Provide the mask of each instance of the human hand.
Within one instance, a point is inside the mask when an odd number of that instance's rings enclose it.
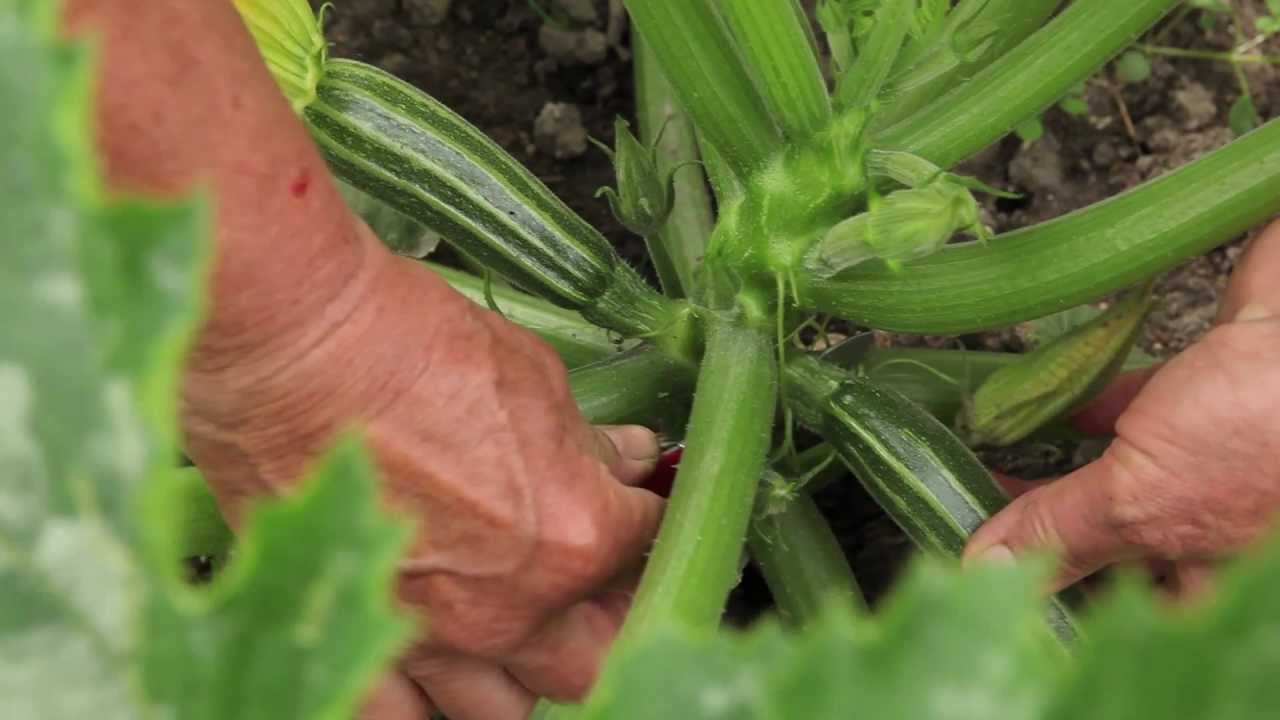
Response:
[[[234,519],[250,499],[285,488],[343,426],[359,421],[384,472],[389,497],[419,525],[418,540],[400,568],[399,594],[424,618],[428,637],[404,658],[400,668],[454,719],[524,717],[537,695],[575,700],[584,694],[629,604],[628,588],[656,531],[663,500],[633,485],[646,476],[658,454],[655,436],[644,428],[593,429],[583,421],[567,389],[566,371],[554,353],[533,336],[448,290],[437,277],[418,264],[378,252],[353,289],[286,347],[267,348],[229,368],[217,352],[193,359],[186,386],[188,449]]]
[[[1217,560],[1254,542],[1275,526],[1280,506],[1280,288],[1280,223],[1276,223],[1255,241],[1232,279],[1219,314],[1219,324],[1204,339],[1160,368],[1123,377],[1076,419],[1085,429],[1116,433],[1115,440],[1101,459],[1067,476],[1024,493],[976,532],[965,552],[965,560],[1007,558],[1036,548],[1057,551],[1060,565],[1053,587],[1058,590],[1110,564],[1138,559],[1164,566],[1174,593],[1191,594],[1204,587]]]

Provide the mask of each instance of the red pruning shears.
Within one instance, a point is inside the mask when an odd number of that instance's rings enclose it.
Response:
[[[685,446],[683,442],[675,441],[664,441],[660,446],[660,455],[656,466],[653,472],[640,486],[663,497],[669,497],[671,492],[678,467]]]

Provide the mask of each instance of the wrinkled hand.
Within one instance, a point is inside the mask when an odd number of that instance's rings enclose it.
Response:
[[[1216,327],[1203,340],[1156,370],[1123,377],[1076,420],[1088,430],[1117,434],[1103,458],[1070,475],[1025,493],[976,532],[965,552],[966,560],[1007,558],[1036,548],[1057,551],[1060,561],[1055,590],[1120,561],[1143,560],[1167,571],[1171,591],[1191,595],[1205,586],[1216,560],[1253,543],[1275,526],[1280,507],[1280,281],[1280,223],[1257,239],[1231,281]]]
[[[393,502],[419,526],[416,544],[400,568],[399,595],[421,614],[428,636],[400,662],[404,676],[388,679],[366,718],[421,717],[422,691],[454,720],[522,718],[538,695],[561,699],[580,699],[593,681],[596,669],[629,604],[628,590],[657,528],[663,505],[657,495],[630,486],[646,476],[658,454],[655,436],[641,427],[593,429],[584,422],[568,391],[565,369],[553,352],[535,337],[446,289],[437,277],[417,264],[373,250],[367,268],[299,339],[225,368],[215,352],[204,365],[198,352],[188,376],[186,398],[189,450],[234,518],[249,499],[284,488],[338,431],[355,421],[363,424]]]

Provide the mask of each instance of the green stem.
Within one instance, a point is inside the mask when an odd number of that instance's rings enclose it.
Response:
[[[743,181],[735,174],[733,169],[725,160],[720,152],[710,143],[702,133],[697,133],[699,146],[707,176],[715,195],[718,207],[723,208],[733,202],[744,193]]]
[[[737,41],[738,47],[764,101],[788,138],[801,140],[828,126],[832,115],[831,103],[821,69],[804,25],[805,18],[796,12],[795,0],[719,0],[718,8]]]
[[[1136,47],[1149,54],[1177,58],[1205,60],[1231,63],[1236,64],[1263,64],[1280,65],[1280,57],[1252,53],[1240,54],[1230,51],[1210,51],[1178,48],[1141,43]]]
[[[889,0],[881,5],[877,15],[875,30],[867,41],[865,49],[859,53],[853,65],[841,77],[836,93],[837,104],[843,109],[863,110],[876,98],[890,73],[907,37],[911,13],[915,10],[914,0]]]
[[[779,614],[789,624],[801,626],[818,619],[835,601],[865,609],[865,601],[839,542],[813,500],[805,493],[785,501],[781,508],[755,515],[748,538],[748,547],[751,555],[765,578]]]
[[[588,322],[578,313],[558,306],[505,285],[491,284],[492,294],[500,311],[510,320],[535,333],[554,348],[568,368],[573,368],[597,362],[618,354],[624,346],[607,331]],[[487,307],[485,296],[485,280],[469,273],[434,263],[424,263],[432,270],[444,278],[453,288],[479,305]]]
[[[908,263],[898,274],[872,260],[828,280],[799,276],[797,289],[803,307],[848,318],[861,325],[902,332],[957,334],[1010,325],[1091,301],[1155,275],[1208,250],[1265,221],[1280,210],[1280,121],[1273,121],[1229,145],[1156,180],[1100,204],[1044,224],[1003,235],[985,244],[951,245],[930,256]]]
[[[738,580],[739,562],[770,438],[776,400],[776,368],[769,335],[762,331],[713,320],[709,323],[707,347],[699,377],[687,438],[688,443],[660,531],[622,633],[623,638],[646,634],[659,627],[674,623],[708,633],[718,626],[727,595]]]
[[[1063,0],[961,0],[950,13],[944,26],[933,36],[909,45],[901,55],[911,57],[905,64],[900,57],[898,67],[905,69],[895,72],[888,82],[881,105],[872,119],[876,127],[887,127],[913,114],[951,88],[961,84],[979,68],[1002,56],[1044,25],[1061,4]],[[964,59],[957,53],[954,44],[969,27],[991,27],[994,34],[974,41],[989,44],[979,57]]]
[[[648,339],[675,357],[691,359],[697,356],[697,347],[700,341],[699,330],[689,303],[683,300],[675,300],[658,294],[624,262],[620,261],[614,270],[613,278],[604,293],[595,298],[589,306],[580,309],[583,318],[597,325],[615,330],[627,336]]]
[[[574,370],[569,377],[571,391],[585,418],[592,424],[641,424],[653,427],[674,427],[683,416],[694,385],[695,373],[693,365],[671,358],[658,349],[647,345]]]
[[[626,4],[633,22],[650,46],[685,108],[695,120],[698,128],[723,156],[739,177],[747,177],[781,147],[782,139],[738,54],[732,38],[709,0],[628,0]]]
[[[1021,120],[1036,115],[1060,99],[1070,88],[1102,67],[1171,9],[1180,0],[1075,0],[1051,22],[972,78],[908,118],[878,133],[872,144],[877,147],[906,150],[923,156],[941,166],[949,167],[970,156],[1011,131]]]
[[[670,216],[659,235],[645,239],[657,268],[659,256],[664,257],[674,277],[662,277],[664,290],[673,297],[689,296],[696,286],[696,274],[714,223],[710,196],[704,173],[698,164],[699,154],[696,134],[691,120],[680,106],[670,85],[648,45],[638,33],[633,33],[633,46],[636,80],[636,107],[640,137],[646,145],[656,145],[659,173],[664,176],[675,171],[673,179],[674,202]]]

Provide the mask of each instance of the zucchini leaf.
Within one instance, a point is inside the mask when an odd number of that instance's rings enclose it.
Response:
[[[876,618],[833,604],[825,616],[793,635],[769,621],[744,634],[722,633],[713,637],[693,636],[674,630],[619,647],[587,707],[586,718],[615,720],[669,717],[693,720],[731,718],[735,720],[893,718],[968,720],[1021,720],[1041,717],[1050,699],[1050,680],[1063,673],[1067,658],[1048,636],[1036,591],[1041,573],[1024,569],[984,568],[962,576],[933,561],[920,564]]]
[[[919,563],[877,616],[856,615],[847,608],[833,607],[826,617],[792,634],[768,620],[749,631],[697,636],[673,629],[617,647],[584,716],[594,719],[623,720],[676,717],[686,720],[838,720],[884,718],[929,720],[1130,720],[1134,718],[1177,718],[1181,720],[1261,720],[1274,717],[1280,702],[1280,686],[1273,681],[1280,668],[1280,610],[1274,600],[1280,589],[1280,543],[1273,542],[1266,550],[1229,568],[1214,598],[1191,609],[1174,609],[1131,576],[1095,604],[1082,623],[1085,639],[1073,657],[1046,646],[1037,583],[1044,576],[1033,567],[984,567],[961,573],[930,562]]]
[[[346,445],[297,497],[262,508],[248,524],[233,564],[209,590],[189,588],[179,578],[180,534],[173,521],[182,495],[171,475],[176,457],[176,387],[179,365],[202,303],[207,213],[201,201],[162,205],[142,200],[107,202],[97,184],[90,149],[88,101],[92,66],[87,51],[54,40],[56,3],[0,3],[0,168],[0,434],[0,692],[6,717],[40,720],[47,718],[343,718],[409,629],[391,606],[389,583],[406,530],[379,515],[370,471],[357,448]]]

